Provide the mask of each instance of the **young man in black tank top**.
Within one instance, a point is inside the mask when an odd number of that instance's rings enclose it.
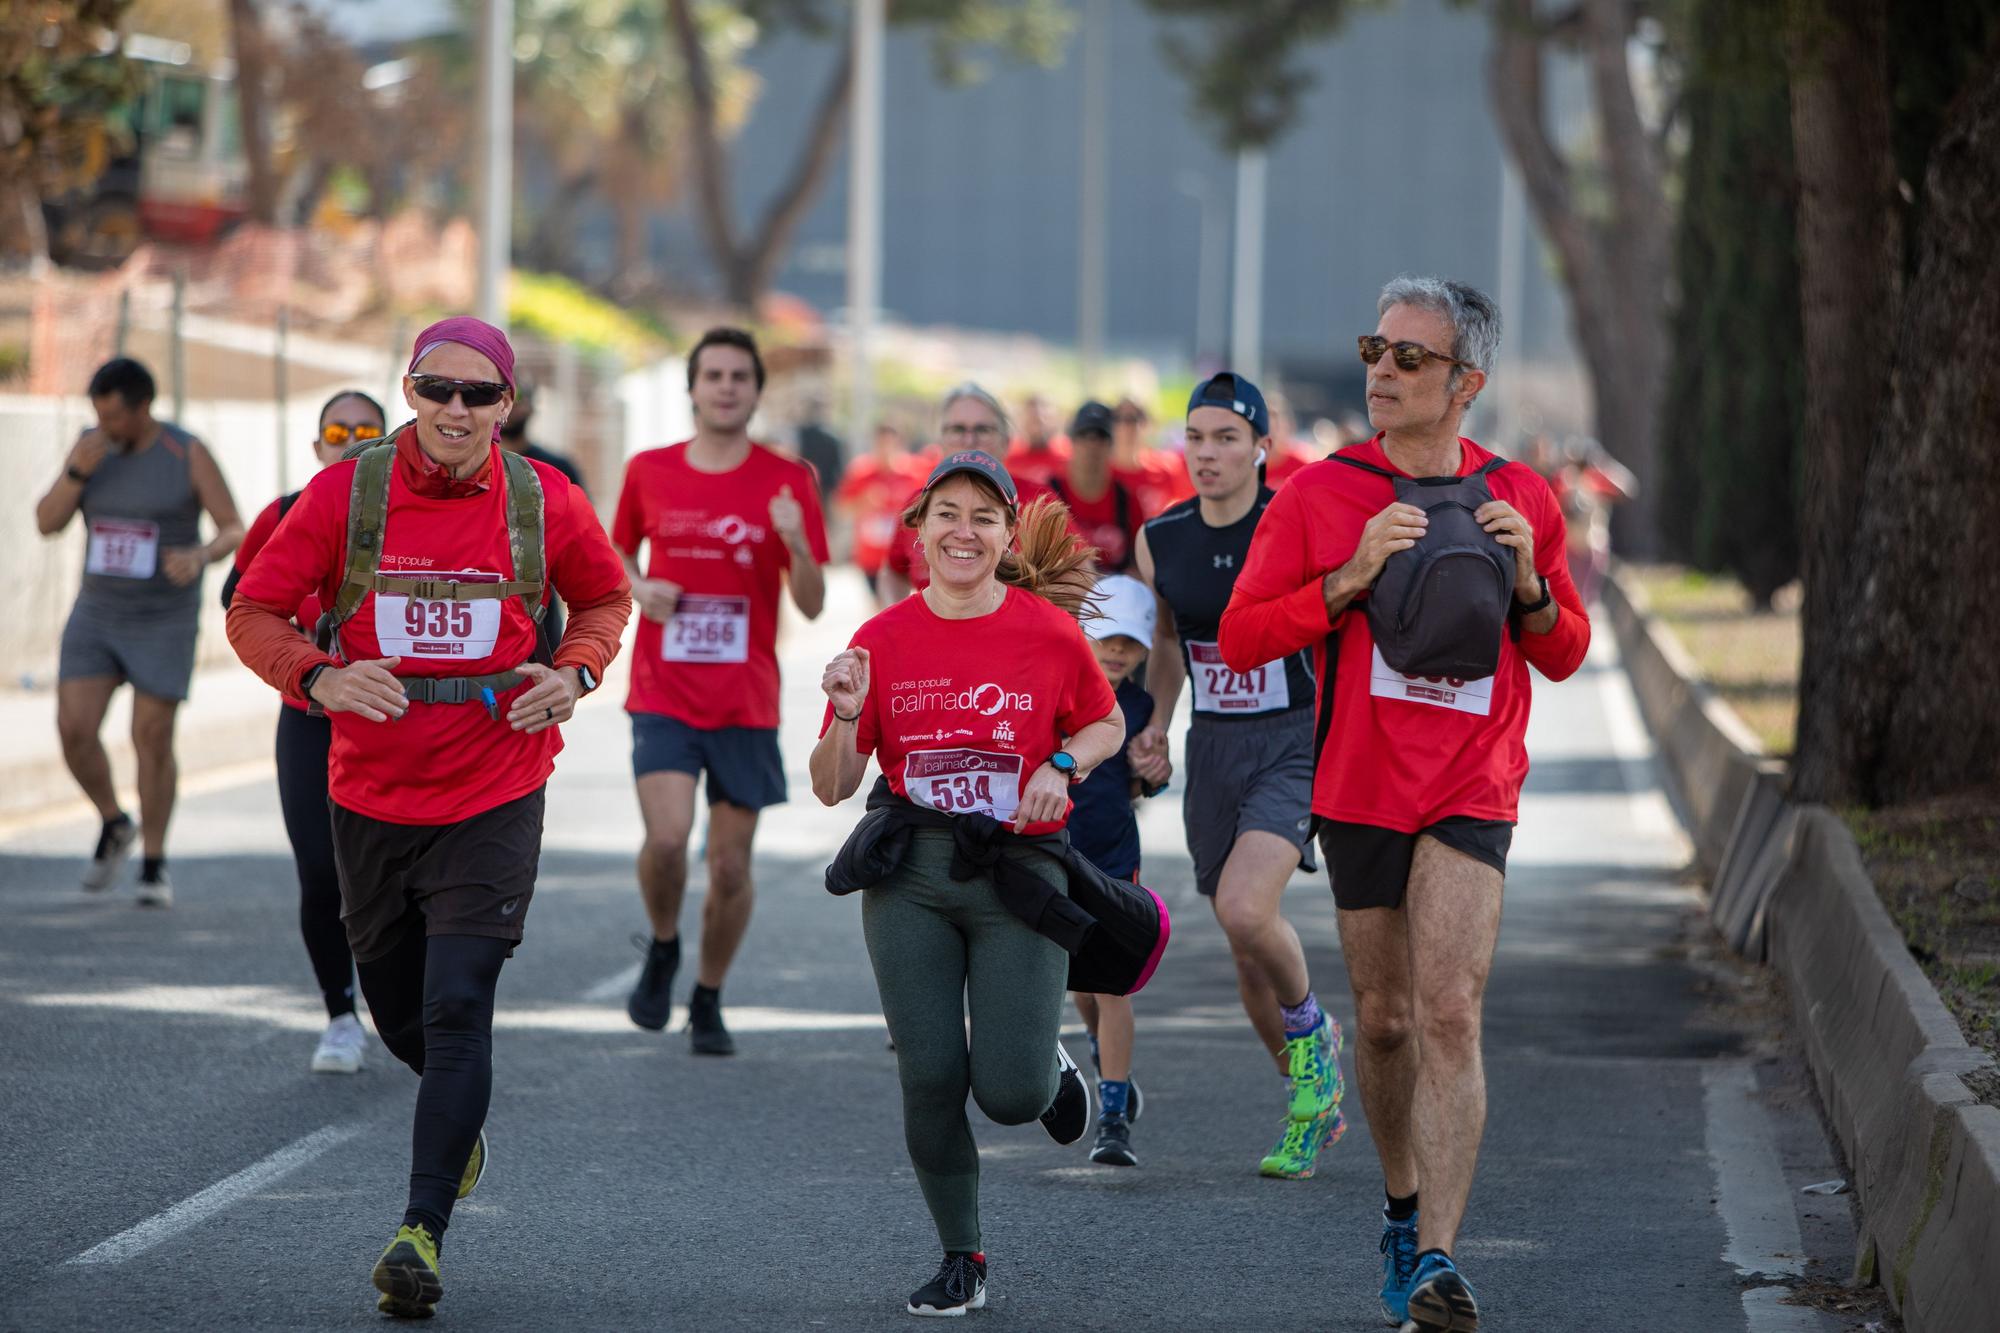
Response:
[[[1186,461],[1198,494],[1146,523],[1136,544],[1136,570],[1160,600],[1146,686],[1156,699],[1153,718],[1133,743],[1140,752],[1166,750],[1168,726],[1184,682],[1192,681],[1194,722],[1186,744],[1184,818],[1199,891],[1210,899],[1234,955],[1242,1001],[1253,1026],[1290,1084],[1286,1122],[1279,1143],[1260,1165],[1262,1174],[1290,1179],[1311,1176],[1318,1152],[1342,1135],[1339,1024],[1319,1009],[1297,933],[1279,910],[1286,884],[1302,862],[1308,865],[1315,691],[1311,667],[1302,653],[1238,674],[1224,665],[1216,645],[1220,622],[1270,492],[1260,482],[1258,465],[1270,446],[1268,410],[1255,385],[1224,372],[1198,386],[1188,406]]]

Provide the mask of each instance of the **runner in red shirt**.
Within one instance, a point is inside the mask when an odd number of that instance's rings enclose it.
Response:
[[[1010,440],[1004,463],[1018,488],[1024,482],[1045,490],[1065,469],[1072,451],[1071,441],[1053,431],[1053,417],[1047,400],[1039,395],[1031,395],[1022,403],[1019,435]]]
[[[988,452],[968,447],[944,456],[916,507],[919,530],[932,558],[936,581],[866,622],[822,677],[830,707],[811,764],[814,793],[831,806],[857,791],[873,754],[886,778],[870,805],[888,801],[975,822],[963,835],[981,837],[980,815],[1030,837],[1063,829],[1071,811],[1070,787],[1121,749],[1125,722],[1108,681],[1075,619],[1090,588],[1089,554],[1052,503],[1019,510],[1015,483]],[[898,1062],[907,1148],[945,1254],[937,1276],[908,1299],[911,1314],[956,1315],[984,1306],[986,1270],[979,1220],[979,1156],[965,1112],[968,1091],[992,1120],[1013,1125],[1039,1118],[1059,1144],[1079,1139],[1090,1123],[1089,1090],[1058,1040],[1068,969],[1065,949],[1008,910],[990,864],[959,878],[954,862],[961,829],[914,827],[902,863],[863,893],[863,927]],[[995,836],[994,848],[1013,870],[1049,882],[1065,874],[1050,858]]]
[[[1077,410],[1070,432],[1072,447],[1066,470],[1051,479],[1050,488],[1070,509],[1071,524],[1086,543],[1097,549],[1096,565],[1101,573],[1122,573],[1131,569],[1138,532],[1145,516],[1137,497],[1116,475],[1111,465],[1113,416],[1110,407],[1088,400]]]
[[[805,462],[749,439],[748,429],[766,378],[754,338],[739,329],[709,329],[688,357],[688,380],[697,432],[689,441],[637,454],[628,465],[611,534],[633,578],[634,597],[641,609],[627,709],[632,718],[636,786],[646,832],[637,870],[652,935],[627,1011],[634,1024],[655,1032],[666,1027],[681,950],[679,928],[698,779],[708,774],[707,888],[698,971],[689,1006],[688,1032],[696,1054],[733,1055],[736,1046],[720,1014],[720,989],[749,925],[754,897],[750,857],[760,811],[787,799],[779,741],[779,672],[775,649],[781,591],[788,586],[796,608],[810,620],[822,610],[827,541],[813,476]]]
[[[558,730],[613,656],[631,605],[624,572],[595,515],[558,470],[527,461],[541,492],[544,583],[499,597],[467,594],[523,575],[513,547],[525,530],[509,520],[512,484],[497,438],[514,393],[513,351],[502,332],[473,318],[453,317],[417,335],[403,391],[417,419],[393,436],[379,531],[364,511],[356,529],[380,547],[375,570],[351,617],[336,629],[331,656],[300,636],[292,619],[310,594],[331,607],[348,576],[348,523],[359,462],[342,462],[317,474],[239,583],[228,617],[229,638],[241,658],[270,684],[333,715],[328,787],[345,927],[377,1032],[390,1051],[422,1075],[415,1110],[408,1210],[372,1273],[380,1311],[404,1317],[430,1316],[442,1292],[437,1252],[454,1206],[477,1182],[487,1159],[483,1129],[492,1085],[492,1016],[499,971],[523,936],[541,848],[544,788],[562,744]],[[546,661],[536,614],[552,587],[572,609],[565,638]]]
[[[326,715],[311,715],[304,700],[281,696],[284,705],[278,718],[275,751],[281,809],[300,884],[300,926],[307,952],[328,1013],[328,1022],[309,1064],[315,1073],[358,1073],[365,1062],[366,1037],[356,1014],[353,958],[341,920],[342,904],[328,808],[328,768],[332,727]],[[351,444],[380,440],[386,429],[385,409],[366,393],[351,389],[335,395],[323,406],[312,451],[322,468],[335,464]],[[274,499],[251,523],[220,596],[227,611],[238,583],[303,490]],[[316,590],[305,597],[292,620],[302,638],[309,638],[323,611]]]
[[[1113,475],[1130,488],[1139,501],[1145,518],[1154,517],[1184,496],[1181,491],[1189,485],[1182,457],[1168,454],[1154,447],[1147,437],[1149,415],[1145,406],[1128,395],[1119,401],[1113,412]],[[1185,495],[1193,495],[1192,489],[1187,489]]]
[[[902,534],[901,514],[928,475],[929,466],[908,452],[901,433],[887,423],[877,426],[873,453],[855,461],[845,474],[834,497],[835,510],[853,524],[853,561],[862,571],[879,605],[883,603],[880,582],[882,568],[892,546]]]
[[[1282,395],[1274,395],[1267,401],[1272,417],[1272,442],[1265,465],[1265,485],[1275,492],[1295,474],[1319,459],[1318,455],[1296,437],[1296,419]]]
[[[1564,524],[1549,485],[1525,466],[1511,463],[1486,476],[1493,499],[1476,510],[1475,520],[1514,554],[1514,633],[1503,632],[1498,671],[1485,681],[1433,681],[1402,676],[1386,666],[1358,606],[1393,554],[1416,546],[1428,525],[1423,509],[1397,502],[1388,479],[1329,460],[1302,471],[1277,495],[1259,526],[1221,626],[1220,650],[1238,672],[1311,645],[1322,649],[1319,729],[1326,742],[1316,765],[1313,802],[1340,918],[1340,935],[1358,1012],[1357,1065],[1366,1116],[1385,1174],[1384,1313],[1434,1333],[1478,1328],[1477,1303],[1451,1260],[1483,1133],[1485,1096],[1479,1034],[1482,995],[1497,940],[1505,862],[1525,773],[1531,665],[1552,681],[1567,677],[1583,662],[1591,629],[1566,569]],[[1360,340],[1375,439],[1342,453],[1411,477],[1466,476],[1494,456],[1457,433],[1497,354],[1501,320],[1490,298],[1458,282],[1405,276],[1382,290],[1377,332]]]

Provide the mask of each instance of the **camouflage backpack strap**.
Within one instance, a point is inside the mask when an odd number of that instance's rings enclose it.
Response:
[[[347,528],[345,572],[330,611],[334,630],[354,615],[365,595],[374,590],[380,564],[387,510],[390,473],[395,455],[394,441],[387,439],[350,454],[357,461],[352,480]]]
[[[521,598],[524,608],[539,627],[545,613],[546,561],[544,534],[544,491],[531,461],[504,449],[499,452],[505,466],[507,495],[506,513],[514,578],[511,583],[500,585]]]

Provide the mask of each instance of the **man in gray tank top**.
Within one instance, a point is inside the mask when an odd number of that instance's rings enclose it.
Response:
[[[245,532],[220,468],[202,443],[176,425],[153,419],[154,380],[142,364],[121,357],[98,369],[88,389],[99,424],[76,441],[61,476],[36,506],[37,527],[45,536],[60,533],[80,511],[88,530],[83,583],[61,641],[58,675],[58,725],[67,766],[105,821],[82,887],[98,892],[111,886],[136,840],[144,842],[139,905],[170,907],[173,893],[165,870],[165,837],[177,785],[172,731],[192,673],[203,569],[234,552]],[[119,806],[100,732],[111,696],[126,681],[134,686],[132,740],[137,759],[141,822],[138,828]],[[200,517],[205,509],[217,531],[212,541],[200,541]]]

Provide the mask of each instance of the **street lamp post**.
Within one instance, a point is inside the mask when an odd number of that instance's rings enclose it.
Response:
[[[852,30],[854,77],[850,124],[847,283],[847,299],[850,334],[850,407],[849,450],[858,456],[872,438],[874,409],[871,342],[880,293],[882,141],[882,52],[884,28],[884,0],[856,0]]]
[[[476,307],[479,318],[502,329],[506,326],[507,300],[506,282],[511,250],[512,135],[514,0],[489,0],[481,6],[479,31],[481,114],[480,123],[478,261]]]
[[[1230,370],[1254,381],[1261,380],[1262,285],[1266,202],[1267,156],[1261,148],[1246,148],[1238,152]]]
[[[1203,368],[1203,358],[1219,354],[1222,342],[1220,328],[1222,305],[1223,252],[1224,235],[1219,196],[1199,171],[1188,169],[1178,175],[1175,186],[1180,193],[1194,200],[1198,209],[1198,241],[1196,287],[1196,312],[1192,360],[1198,369]]]

